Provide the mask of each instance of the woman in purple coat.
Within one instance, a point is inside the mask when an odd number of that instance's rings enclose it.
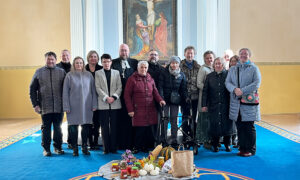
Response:
[[[151,143],[153,148],[156,133],[152,131],[155,130],[158,122],[157,115],[157,111],[155,105],[155,101],[161,105],[165,105],[165,101],[160,96],[154,82],[149,73],[147,73],[148,67],[148,62],[144,61],[140,61],[138,64],[138,71],[133,74],[128,80],[126,84],[124,95],[125,101],[129,116],[132,117],[132,125],[135,131],[134,142],[134,146],[133,153],[138,153],[139,151],[148,152],[146,143]]]

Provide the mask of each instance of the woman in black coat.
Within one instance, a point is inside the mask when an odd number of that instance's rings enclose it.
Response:
[[[227,152],[231,152],[230,145],[231,136],[233,133],[233,121],[229,119],[229,99],[230,101],[229,93],[225,86],[225,81],[227,76],[227,72],[225,69],[225,61],[220,58],[216,58],[213,63],[214,71],[207,76],[203,90],[202,99],[202,111],[208,111],[209,115],[210,123],[210,127],[209,132],[212,137],[212,144],[214,153],[219,151],[218,145],[220,140],[220,137],[224,136],[224,144]]]
[[[183,72],[181,71],[179,66],[180,62],[180,58],[176,56],[172,56],[170,59],[169,64],[161,73],[159,78],[158,87],[159,92],[161,97],[165,100],[166,104],[164,108],[164,112],[171,124],[171,144],[173,147],[177,147],[177,132],[178,128],[177,123],[177,119],[179,107],[179,105],[184,105],[186,104],[187,96],[187,83],[186,78]],[[164,144],[166,143],[168,122],[166,121],[165,120],[164,127],[164,133],[162,143]],[[180,96],[179,101],[177,102],[171,100],[171,96],[172,92]]]

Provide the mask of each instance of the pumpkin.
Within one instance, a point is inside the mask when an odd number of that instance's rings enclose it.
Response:
[[[176,150],[170,146],[166,147],[161,150],[161,152],[160,156],[163,156],[165,161],[166,161],[171,158],[171,152]]]

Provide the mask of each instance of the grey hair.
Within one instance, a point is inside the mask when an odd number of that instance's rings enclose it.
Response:
[[[142,67],[140,66],[142,65],[146,65],[148,68],[149,65],[147,61],[143,60],[142,60],[138,62],[138,68]]]
[[[249,55],[250,58],[252,54],[249,48],[241,48],[239,51],[239,55],[242,53],[240,52],[244,50],[248,51]]]
[[[224,58],[218,57],[214,59],[213,66],[214,67],[216,61],[219,60],[220,60],[220,61],[223,66],[224,69],[226,66],[226,62]]]

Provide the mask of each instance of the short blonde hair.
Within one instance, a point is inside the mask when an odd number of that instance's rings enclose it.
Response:
[[[89,51],[89,53],[87,55],[87,61],[89,64],[89,59],[92,55],[93,54],[95,53],[97,55],[98,61],[99,63],[99,57],[98,53],[94,50],[93,50]]]

